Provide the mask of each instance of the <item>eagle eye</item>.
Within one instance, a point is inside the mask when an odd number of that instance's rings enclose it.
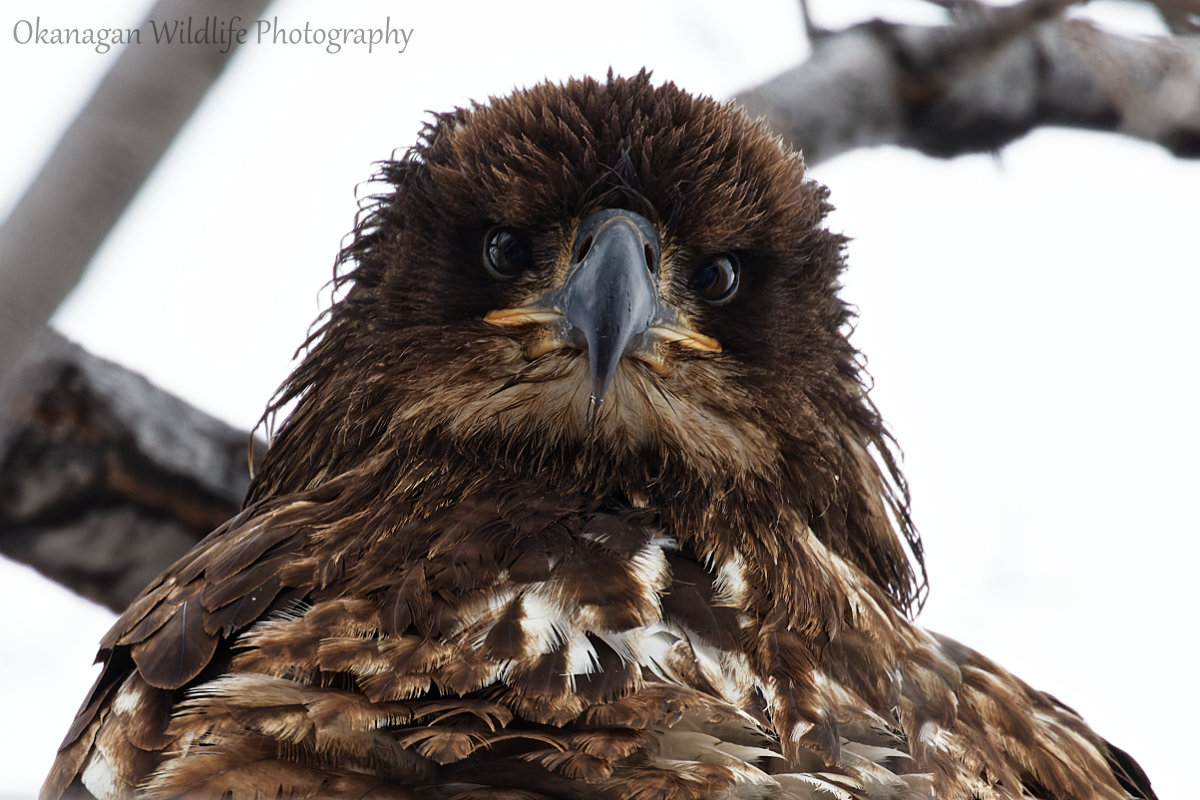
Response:
[[[736,257],[731,252],[717,256],[696,272],[691,284],[701,299],[710,304],[717,305],[726,303],[736,295],[739,285],[740,265]]]
[[[484,241],[483,254],[483,264],[488,273],[497,280],[512,280],[533,266],[534,259],[531,243],[527,235],[516,229],[504,226],[497,226],[488,231]]]

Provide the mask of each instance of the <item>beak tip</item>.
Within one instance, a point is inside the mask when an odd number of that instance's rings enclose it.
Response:
[[[589,406],[598,409],[603,403],[611,385],[616,368],[601,371],[595,363],[592,364],[591,385],[591,391],[589,397]]]
[[[603,393],[598,394],[595,386],[593,386],[593,390],[589,397],[586,411],[585,420],[586,424],[590,429],[595,427],[599,417],[601,407],[604,401]]]

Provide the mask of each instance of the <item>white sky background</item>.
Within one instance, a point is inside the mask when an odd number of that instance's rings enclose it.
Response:
[[[811,170],[831,187],[838,210],[829,224],[853,237],[845,296],[862,311],[856,341],[869,357],[877,401],[900,441],[930,568],[931,596],[921,622],[973,646],[1080,711],[1097,730],[1140,760],[1164,799],[1190,795],[1196,658],[1193,582],[1200,529],[1192,513],[1198,483],[1195,346],[1199,337],[1196,227],[1200,219],[1200,164],[1176,161],[1156,147],[1106,135],[1044,130],[992,157],[941,162],[890,148],[852,153]],[[562,4],[313,2],[282,1],[267,11],[285,26],[395,26],[416,29],[405,55],[253,44],[243,48],[99,254],[87,277],[55,319],[60,329],[95,352],[146,373],[152,380],[238,426],[253,425],[323,301],[335,254],[355,215],[354,188],[374,172],[372,163],[414,142],[426,109],[441,110],[544,79],[649,68],[693,91],[725,98],[794,64],[806,50],[794,1]],[[32,796],[95,673],[88,665],[112,616],[8,561],[0,566],[0,796]],[[13,23],[41,15],[43,27],[135,27],[149,4],[10,0],[0,10],[0,108],[4,109],[0,213],[6,213],[116,53],[14,44]],[[879,15],[908,20],[938,19],[921,3],[815,0],[818,21],[833,27]],[[1155,19],[1132,5],[1096,2],[1087,11],[1126,31],[1155,32]]]

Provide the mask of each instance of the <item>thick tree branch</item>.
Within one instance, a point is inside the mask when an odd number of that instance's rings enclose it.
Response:
[[[34,356],[21,368],[19,387],[0,426],[9,432],[0,445],[0,553],[28,564],[95,601],[119,611],[160,571],[238,509],[248,484],[247,436],[159,389],[140,376],[93,356],[48,330],[36,340]]]
[[[762,115],[813,164],[859,147],[894,144],[939,157],[993,151],[1041,126],[1053,125],[1116,132],[1158,143],[1179,157],[1200,157],[1200,35],[1136,39],[1107,32],[1084,20],[1059,16],[1060,2],[1041,0],[1004,7],[979,6],[959,22],[941,26],[900,25],[877,20],[841,31],[814,36],[811,58],[764,84],[741,93],[736,99],[752,114]]]

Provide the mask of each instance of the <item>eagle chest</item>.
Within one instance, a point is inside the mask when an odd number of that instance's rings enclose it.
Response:
[[[596,784],[631,769],[653,776],[661,759],[689,761],[733,781],[728,764],[773,758],[765,699],[742,648],[744,627],[753,624],[737,607],[745,592],[744,567],[734,559],[711,571],[644,511],[592,512],[544,518],[531,503],[497,511],[466,502],[420,517],[425,543],[406,536],[404,526],[342,561],[334,584],[353,588],[325,598],[318,587],[309,599],[246,631],[235,644],[231,675],[193,693],[192,704],[247,703],[248,683],[261,682],[266,705],[278,707],[277,690],[311,692],[295,730],[316,742],[381,738],[420,757],[431,780],[439,765],[455,774],[493,770],[502,762],[543,766],[557,774]],[[329,556],[317,554],[298,563],[328,570]]]

